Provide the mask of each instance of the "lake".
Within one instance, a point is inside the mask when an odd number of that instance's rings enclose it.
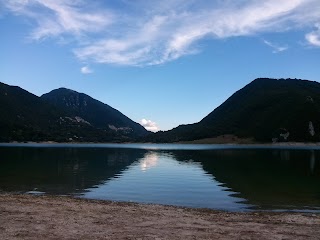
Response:
[[[192,207],[208,208],[232,211],[267,210],[282,211],[320,211],[320,147],[247,146],[235,145],[194,145],[172,144],[0,144],[0,191],[7,192],[36,194],[69,195],[83,198],[163,204]]]

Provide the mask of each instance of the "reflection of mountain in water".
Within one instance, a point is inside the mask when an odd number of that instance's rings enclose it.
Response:
[[[81,194],[90,189],[99,187],[104,195],[107,190],[109,198],[113,194],[122,196],[127,193],[130,201],[134,192],[141,201],[146,201],[146,195],[151,199],[155,193],[158,201],[171,202],[166,199],[168,190],[174,191],[174,199],[180,202],[179,195],[187,199],[207,197],[206,201],[213,201],[206,195],[206,189],[213,190],[217,182],[208,180],[205,186],[203,180],[207,180],[207,176],[201,179],[201,167],[209,175],[224,186],[230,189],[230,193],[241,199],[246,199],[248,203],[264,209],[269,208],[273,209],[277,208],[286,209],[299,208],[303,209],[320,207],[320,150],[241,149],[191,150],[153,150],[115,148],[88,148],[68,147],[64,148],[50,147],[31,148],[27,147],[0,147],[0,191],[25,191],[35,190],[49,194]],[[213,193],[219,195],[223,189],[220,189]],[[174,160],[188,164],[177,164]],[[196,170],[200,174],[191,176]],[[171,184],[176,179],[178,184]],[[109,181],[119,177],[116,181]],[[196,176],[196,181],[192,178]]]
[[[248,150],[234,150],[189,151],[172,151],[171,154],[179,161],[190,161],[200,162],[204,170],[232,191],[237,192],[236,196],[247,199],[248,203],[265,208],[273,207],[286,208],[315,208],[320,206],[320,152],[313,150],[261,150],[254,149]]]
[[[112,178],[116,177],[130,165],[144,156],[146,150],[130,149],[98,148],[18,148],[0,148],[1,163],[0,174],[0,190],[9,191],[28,191],[36,189],[38,191],[45,192],[51,194],[65,194],[80,193],[88,188],[96,186]]]

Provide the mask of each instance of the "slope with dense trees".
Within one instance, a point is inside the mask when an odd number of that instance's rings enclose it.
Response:
[[[68,142],[72,141],[83,142],[117,142],[130,141],[149,133],[142,126],[134,122],[118,111],[105,104],[93,99],[86,95],[85,98],[88,104],[88,110],[84,113],[75,109],[64,107],[49,100],[50,95],[52,97],[53,93],[41,98],[19,87],[6,85],[0,82],[0,108],[1,112],[0,119],[0,142],[21,141],[49,141]],[[62,95],[56,95],[56,101],[59,102],[59,96],[62,99],[67,98]],[[68,92],[77,93],[71,90],[62,90]],[[105,125],[103,125],[102,121],[105,121]]]
[[[134,137],[147,135],[148,133],[145,128],[139,124],[133,121],[123,114],[117,110],[83,93],[79,93],[75,91],[69,89],[63,88],[59,88],[41,96],[41,98],[59,108],[83,119],[93,126],[100,129],[110,129],[114,131],[118,132],[122,134]]]
[[[152,142],[177,142],[219,137],[229,135],[236,139],[249,138],[259,142],[284,141],[320,141],[320,83],[306,80],[288,79],[276,79],[258,78],[235,93],[222,104],[199,122],[192,124],[179,126],[169,131],[151,134],[140,125],[134,122],[117,110],[84,94],[63,88],[57,89],[45,94],[40,98],[20,88],[0,83],[0,105],[1,109],[0,124],[0,141],[4,142],[11,141],[48,141],[111,142],[137,141]]]
[[[259,78],[249,84],[235,93],[222,104],[198,123],[187,125],[182,125],[169,131],[156,133],[147,137],[144,141],[163,142],[191,141],[197,139],[212,138],[227,134],[242,138],[252,138],[258,141],[264,142],[279,141],[320,141],[320,83],[312,81],[292,79],[275,79]]]

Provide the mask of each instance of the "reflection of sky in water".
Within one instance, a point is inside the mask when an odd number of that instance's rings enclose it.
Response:
[[[153,167],[157,166],[159,158],[157,153],[153,152],[150,152],[146,154],[140,161],[140,166],[142,171],[145,171]]]
[[[94,188],[91,188],[82,196],[86,198],[103,199],[122,201],[128,201],[163,204],[222,209],[234,210],[238,210],[242,208],[249,207],[244,204],[238,203],[244,199],[229,196],[235,192],[225,191],[229,189],[224,187],[203,170],[200,163],[190,162],[178,162],[171,155],[158,152],[147,152],[141,160],[133,164],[123,172],[112,179]]]
[[[320,209],[320,150],[316,149],[243,148],[228,145],[206,146],[167,144],[158,145],[144,144],[128,145],[124,144],[102,145],[61,145],[53,147],[37,146],[19,147],[5,147],[0,145],[0,191],[19,192],[33,194],[79,195],[84,197],[125,201],[131,201],[234,210],[241,210],[246,207],[254,206],[259,209],[292,209],[311,210]]]

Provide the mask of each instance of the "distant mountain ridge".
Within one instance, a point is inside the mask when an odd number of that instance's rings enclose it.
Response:
[[[79,93],[65,88],[54,90],[49,93],[39,97],[19,87],[8,85],[0,82],[0,106],[1,110],[0,121],[0,142],[21,141],[49,141],[68,142],[72,141],[83,142],[115,142],[132,141],[136,138],[147,135],[149,132],[117,110],[84,94]]]
[[[0,142],[21,141],[93,142],[180,142],[207,139],[224,139],[223,143],[229,141],[229,137],[237,139],[252,139],[256,142],[266,142],[293,141],[320,142],[320,83],[306,80],[290,79],[280,79],[258,78],[233,94],[222,104],[197,123],[179,126],[171,130],[163,132],[151,133],[144,129],[140,124],[136,123],[117,110],[85,94],[64,88],[59,88],[39,97],[21,88],[0,83]]]
[[[76,116],[91,125],[97,128],[108,129],[119,132],[121,132],[125,135],[139,136],[143,136],[147,134],[146,129],[139,124],[134,122],[126,116],[117,110],[83,93],[76,92],[76,91],[64,88],[60,88],[52,91],[48,93],[42,95],[41,98],[59,108]]]
[[[171,130],[164,132],[159,132],[153,135],[148,136],[144,141],[163,142],[169,142],[190,141],[207,138],[213,138],[225,135],[231,135],[241,138],[251,138],[257,141],[263,142],[280,141],[320,141],[320,83],[306,80],[290,79],[276,79],[260,78],[253,81],[243,88],[237,91],[223,103],[199,122],[187,125],[181,125]]]

